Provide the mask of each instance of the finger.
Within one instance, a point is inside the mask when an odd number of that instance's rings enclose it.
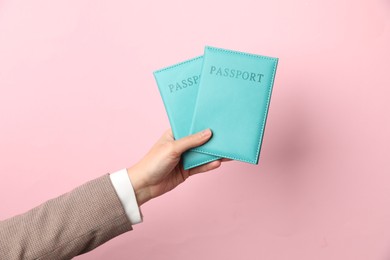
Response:
[[[182,138],[175,141],[174,142],[174,148],[177,153],[181,154],[187,150],[201,145],[208,141],[212,135],[212,133],[210,129],[209,128],[202,131]]]
[[[189,170],[189,174],[190,176],[196,174],[209,171],[217,168],[220,167],[221,163],[221,161],[219,160],[217,160],[212,162],[193,168]]]
[[[174,138],[173,133],[171,128],[170,128],[166,130],[165,135],[166,135],[171,138]]]
[[[161,136],[159,140],[162,141],[173,141],[174,139],[173,133],[171,128],[170,128],[165,131],[164,132]]]
[[[233,159],[227,158],[222,158],[221,160],[222,162],[226,162],[233,161]]]
[[[164,138],[173,139],[173,133],[171,128],[170,128],[166,130],[163,135]]]

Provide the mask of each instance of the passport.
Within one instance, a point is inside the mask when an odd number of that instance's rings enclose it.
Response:
[[[259,158],[268,112],[278,62],[277,58],[206,46],[204,53],[200,79],[191,125],[188,134],[195,133],[209,127],[213,133],[212,138],[206,143],[189,151],[198,152],[215,156],[228,158],[253,164],[258,164]]]
[[[189,135],[200,80],[200,74],[204,57],[200,56],[168,67],[153,72],[170,123],[175,140],[182,138]],[[182,154],[182,158],[183,168],[186,170],[221,158],[215,155],[206,154],[189,150]]]

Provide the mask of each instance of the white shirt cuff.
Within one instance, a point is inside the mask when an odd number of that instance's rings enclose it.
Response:
[[[110,174],[109,173],[110,179],[119,198],[128,218],[132,225],[142,222],[143,218],[142,213],[138,205],[133,187],[127,172],[126,168]]]

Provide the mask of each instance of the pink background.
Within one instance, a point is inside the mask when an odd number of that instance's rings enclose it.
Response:
[[[234,1],[195,1],[189,4],[182,1],[89,1],[85,0],[37,1],[2,0],[0,8],[0,219],[11,217],[103,174],[129,166],[139,160],[170,125],[151,71],[202,54],[204,45],[208,45],[272,56],[280,57],[259,166],[236,162],[226,163],[216,171],[194,177],[175,190],[142,206],[144,222],[135,226],[133,231],[112,240],[80,259],[310,259],[390,259],[390,165],[389,161],[390,131],[390,2],[386,0],[360,0]]]

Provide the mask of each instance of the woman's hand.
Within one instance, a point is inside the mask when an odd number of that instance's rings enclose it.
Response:
[[[180,162],[181,154],[187,150],[201,145],[207,142],[212,135],[211,130],[207,129],[195,134],[187,136],[175,141],[172,132],[169,128],[153,146],[147,154],[136,164],[127,170],[135,192],[139,206],[151,199],[166,193],[185,181],[188,177],[195,174],[212,170],[218,168],[221,164],[221,159],[188,170],[184,170]]]

